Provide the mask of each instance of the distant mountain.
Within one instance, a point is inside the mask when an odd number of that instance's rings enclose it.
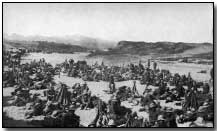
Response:
[[[69,53],[80,52],[84,52],[88,51],[88,49],[77,45],[73,45],[60,43],[51,42],[43,41],[38,41],[38,43],[39,43],[37,48],[38,50],[42,50],[46,52],[52,52],[65,53]]]
[[[3,39],[3,46],[7,48],[5,49],[12,48],[20,48],[33,49],[37,49],[38,43],[39,42],[28,41],[24,41],[18,40],[16,41]]]
[[[82,52],[86,52],[90,50],[87,48],[76,45],[73,45],[61,43],[52,42],[44,41],[31,41],[33,42],[25,41],[17,41],[5,40],[4,38],[3,43],[3,45],[5,49],[12,48],[21,48],[39,50],[44,52],[53,53],[51,52],[62,53],[67,53]]]
[[[27,37],[15,34],[9,36],[4,33],[4,43],[8,43],[5,45],[8,45],[16,47],[33,48],[45,50],[53,52],[69,52],[67,53],[78,51],[93,51],[89,56],[109,55],[122,55],[126,54],[142,56],[142,55],[146,55],[165,56],[165,57],[170,56],[177,56],[183,57],[194,56],[207,58],[211,58],[210,54],[213,50],[213,44],[209,43],[195,43],[173,42],[154,42],[132,41],[121,41],[117,43],[100,39],[87,37],[80,35],[75,35],[60,37],[55,37],[33,36],[29,36]]]
[[[213,51],[213,45],[209,43],[190,43],[176,42],[178,43],[172,42],[146,42],[140,41],[142,42],[128,41],[120,41],[116,47],[111,49],[108,51],[97,51],[91,54],[90,56],[103,55],[125,54],[138,55],[168,55],[179,54],[184,56],[185,55],[192,55],[204,53]]]
[[[9,35],[5,34],[4,35],[4,39],[10,40],[13,41],[45,41],[59,43],[69,44],[74,45],[78,45],[87,48],[91,49],[100,50],[104,49],[111,48],[115,47],[116,43],[116,42],[105,40],[97,38],[93,38],[81,35],[69,35],[60,37],[58,36],[51,36],[53,37],[47,36],[42,36],[38,35],[32,36],[24,36],[16,34]]]

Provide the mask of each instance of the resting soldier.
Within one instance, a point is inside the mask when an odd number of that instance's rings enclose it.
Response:
[[[109,113],[116,114],[118,112],[119,112],[121,102],[120,101],[117,97],[116,95],[113,95],[109,101],[108,104],[109,102],[109,106],[108,110],[109,108]]]
[[[80,123],[80,117],[75,114],[75,106],[71,105],[67,110],[66,108],[66,112],[62,114],[62,126],[65,127],[79,127]]]
[[[56,90],[55,92],[54,88],[50,82],[49,84],[49,88],[46,93],[47,99],[47,100],[54,101],[55,100]]]

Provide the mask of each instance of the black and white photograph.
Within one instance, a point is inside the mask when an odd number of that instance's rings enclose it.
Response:
[[[15,2],[2,2],[2,107],[2,124],[3,128],[33,127],[38,128],[132,128],[182,128],[186,127],[195,128],[214,128],[214,52],[214,2],[180,3],[135,3],[131,2],[125,3],[90,3],[32,2],[25,2],[21,3]]]

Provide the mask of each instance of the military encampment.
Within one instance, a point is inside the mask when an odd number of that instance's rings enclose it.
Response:
[[[212,9],[209,4],[204,3],[197,6],[193,4],[152,4],[142,3],[138,4],[104,3],[91,4],[71,3],[51,3],[38,3],[39,5],[32,3],[14,4],[4,3],[4,28],[2,56],[2,81],[3,127],[48,127],[57,128],[68,127],[72,128],[79,127],[145,127],[149,128],[160,127],[172,128],[181,127],[214,127],[214,56],[212,39],[210,35],[206,37],[206,28],[211,29],[204,24],[200,31],[201,22],[208,21],[208,15]],[[86,35],[67,35],[77,32]],[[195,20],[192,25],[191,20]],[[97,37],[109,39],[105,40]]]
[[[205,81],[199,81],[194,79],[190,73],[182,75],[178,73],[172,73],[168,70],[158,68],[158,62],[149,59],[144,64],[140,61],[137,63],[133,63],[123,66],[108,66],[102,62],[101,64],[95,63],[90,65],[84,60],[80,61],[76,61],[72,58],[63,60],[63,62],[55,65],[50,64],[43,58],[39,59],[29,60],[23,63],[27,57],[31,57],[31,52],[27,52],[23,50],[12,52],[4,50],[3,90],[4,114],[5,119],[4,123],[10,125],[10,121],[22,121],[23,126],[56,127],[163,127],[196,126],[208,127],[212,126],[214,117],[213,111],[213,89],[212,80],[213,76],[209,79]],[[207,75],[212,75],[212,68],[209,72]],[[37,55],[43,56],[42,52]],[[198,125],[197,121],[201,122]]]

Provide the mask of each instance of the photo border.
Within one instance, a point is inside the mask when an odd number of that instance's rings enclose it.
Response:
[[[4,100],[3,93],[3,57],[3,47],[2,50],[2,128],[9,128],[7,129],[14,128],[35,128],[39,129],[46,128],[54,129],[52,128],[59,129],[64,129],[62,128],[71,129],[80,129],[85,128],[89,129],[93,128],[92,129],[96,128],[101,129],[136,129],[136,128],[143,129],[179,129],[187,128],[188,129],[196,129],[194,128],[200,129],[207,128],[211,129],[215,129],[216,126],[215,121],[216,121],[215,114],[216,116],[215,112],[216,108],[215,107],[215,90],[216,92],[215,85],[215,36],[214,38],[215,34],[215,16],[214,2],[2,2],[2,48],[3,46],[3,10],[4,3],[21,3],[19,4],[26,3],[82,3],[80,4],[85,3],[121,3],[154,3],[152,4],[159,3],[195,3],[209,3],[213,5],[212,7],[213,9],[213,38],[212,42],[213,46],[213,93],[214,111],[213,109],[214,116],[213,127],[75,127],[71,128],[67,127],[24,127],[8,127],[4,125],[3,126],[4,121],[3,114],[3,98]]]

